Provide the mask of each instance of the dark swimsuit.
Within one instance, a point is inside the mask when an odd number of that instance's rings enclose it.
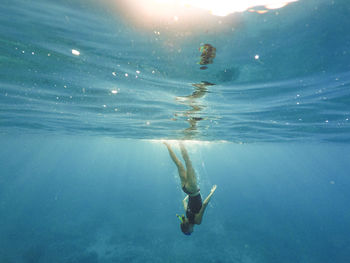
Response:
[[[189,198],[186,212],[186,216],[188,219],[190,224],[195,224],[194,219],[195,218],[195,214],[199,213],[200,210],[202,206],[202,200],[199,189],[198,190],[196,193],[191,193],[187,190],[185,186],[182,187],[182,188],[185,193],[189,195]]]

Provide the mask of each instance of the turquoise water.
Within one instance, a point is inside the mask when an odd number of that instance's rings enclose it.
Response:
[[[0,263],[49,263],[174,262],[240,262],[244,263],[297,262],[347,262],[350,257],[349,197],[350,83],[350,4],[346,1],[300,1],[264,14],[245,12],[223,17],[213,17],[204,12],[195,25],[177,27],[176,22],[141,26],[119,6],[107,2],[70,0],[52,1],[1,0],[0,8]],[[208,194],[212,185],[217,183],[218,187],[206,212],[203,222],[189,238],[181,233],[175,213],[182,213],[181,201],[184,197],[176,170],[161,140],[184,140],[196,170],[203,198]],[[200,56],[199,47],[205,43],[209,43],[217,49],[214,61],[203,71],[198,64]],[[199,83],[214,83],[201,89]],[[173,148],[179,153],[176,143]]]
[[[348,28],[350,23],[348,16],[349,7],[346,1],[318,1],[314,3],[302,1],[278,10],[278,15],[273,12],[262,15],[251,13],[238,14],[212,21],[220,25],[211,30],[210,25],[191,31],[161,28],[138,28],[129,21],[118,17],[118,12],[108,11],[101,6],[75,1],[35,1],[1,1],[1,133],[40,133],[96,135],[138,139],[175,139],[224,140],[236,142],[245,142],[326,141],[349,141],[349,61],[350,57]],[[207,70],[200,70],[198,64],[200,53],[198,49],[202,43],[210,43],[217,48],[217,56]],[[191,95],[194,90],[193,84],[203,81],[214,83],[205,96],[193,102],[176,101],[175,97]],[[191,131],[185,130],[192,127],[187,120],[192,117],[202,118]],[[80,56],[72,55],[72,49],[80,51]],[[195,110],[189,103],[194,103],[200,108]]]

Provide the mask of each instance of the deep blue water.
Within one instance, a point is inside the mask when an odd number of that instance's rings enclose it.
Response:
[[[140,28],[114,11],[109,11],[101,5],[75,1],[3,1],[1,3],[1,73],[0,112],[2,133],[41,133],[95,135],[106,135],[120,138],[153,139],[166,138],[177,139],[224,140],[237,142],[298,141],[349,141],[350,65],[349,5],[347,1],[302,1],[263,15],[252,13],[235,14],[227,17],[200,21],[201,26],[178,29],[171,25],[167,27]],[[207,70],[199,70],[200,43],[209,43],[217,48],[217,56]],[[179,101],[174,98],[192,94],[195,89],[192,84],[207,81],[214,84],[203,97],[193,101]],[[194,124],[189,123],[189,118],[203,118]],[[72,49],[80,51],[80,56],[72,55]]]
[[[108,1],[58,0],[0,0],[0,263],[95,263],[134,262],[297,263],[348,263],[350,256],[349,164],[350,156],[350,33],[350,3],[345,0],[300,1],[264,14],[245,12],[222,17],[214,17],[204,12],[191,23],[176,22],[144,25],[134,21],[138,15]],[[218,185],[202,223],[189,238],[181,233],[175,213],[182,213],[181,201],[184,197],[176,170],[161,140],[184,140],[195,168],[203,197],[208,194],[213,183]],[[209,43],[217,49],[215,60],[203,71],[197,63],[200,56],[199,47],[204,43]],[[213,84],[200,91],[195,85],[204,81]],[[179,156],[177,144],[173,141],[174,148]],[[187,97],[199,93],[198,99]]]

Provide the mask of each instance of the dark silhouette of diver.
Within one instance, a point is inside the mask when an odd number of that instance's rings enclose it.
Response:
[[[199,49],[199,50],[201,53],[200,60],[198,64],[202,65],[206,65],[214,63],[213,62],[213,60],[216,56],[216,48],[214,47],[210,44],[203,44]],[[203,70],[207,69],[207,66],[201,66],[200,69]]]
[[[213,185],[210,193],[207,197],[203,202],[201,197],[200,190],[197,185],[196,176],[187,152],[183,144],[179,142],[181,153],[186,165],[186,170],[180,160],[177,157],[171,147],[168,143],[164,142],[169,152],[171,158],[177,166],[179,175],[181,182],[182,189],[187,195],[183,201],[183,204],[186,215],[186,218],[183,214],[182,216],[177,215],[181,222],[181,230],[185,235],[189,235],[193,232],[194,224],[200,225],[202,221],[203,215],[208,204],[212,196],[215,191],[217,186]]]

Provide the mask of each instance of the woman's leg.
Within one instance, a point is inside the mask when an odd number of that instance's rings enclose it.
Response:
[[[186,171],[183,165],[179,159],[177,157],[173,151],[171,147],[168,143],[164,142],[168,150],[169,154],[171,158],[175,164],[177,166],[179,175],[181,182],[181,186],[185,185],[186,183],[187,176],[186,175]]]
[[[192,164],[186,149],[185,149],[184,145],[180,142],[180,147],[182,156],[185,161],[187,173],[187,182],[186,186],[189,191],[194,192],[198,190],[195,172],[192,166]]]

